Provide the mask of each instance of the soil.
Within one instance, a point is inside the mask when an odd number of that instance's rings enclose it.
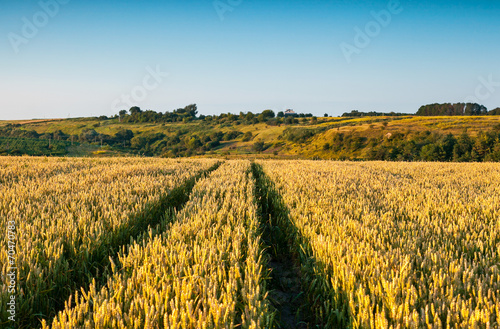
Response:
[[[269,298],[273,305],[278,311],[278,321],[282,329],[305,329],[309,328],[308,324],[303,320],[303,316],[301,312],[304,304],[304,298],[301,286],[299,269],[295,267],[291,258],[284,257],[278,260],[274,259],[268,263],[271,278],[270,287]]]

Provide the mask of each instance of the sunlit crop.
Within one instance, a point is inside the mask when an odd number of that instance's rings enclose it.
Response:
[[[276,186],[289,210],[290,224],[297,229],[296,246],[300,251],[309,291],[312,310],[326,327],[378,328],[498,328],[500,319],[500,167],[495,164],[364,163],[349,163],[297,161],[262,162],[264,169]]]
[[[272,314],[268,312],[263,279],[264,271],[260,249],[259,226],[253,195],[254,191],[249,162],[230,162],[196,184],[190,199],[181,212],[175,214],[171,226],[160,236],[151,237],[140,244],[134,243],[121,253],[106,286],[97,291],[94,283],[90,289],[76,294],[72,302],[75,306],[70,308],[68,303],[67,308],[57,316],[51,328],[99,327],[126,328],[211,328],[265,328],[272,319]]]
[[[30,318],[48,316],[57,306],[57,300],[74,290],[75,278],[83,283],[93,270],[95,263],[100,261],[109,250],[129,235],[140,220],[137,216],[151,204],[200,170],[207,169],[216,161],[181,161],[157,159],[108,159],[96,160],[86,159],[0,158],[0,211],[2,227],[9,221],[15,221],[17,228],[17,248],[16,261],[18,286],[16,290],[18,323],[26,323]],[[6,284],[2,284],[0,299],[2,321],[7,318],[5,305],[9,297]],[[7,253],[1,252],[0,257],[2,268],[2,280],[6,280],[7,264]],[[0,245],[6,246],[6,234],[1,234]]]
[[[279,291],[268,291],[267,280],[274,280],[273,263],[284,257],[295,267],[288,270],[304,302],[298,311],[311,328],[500,328],[500,165],[491,163],[415,163],[300,161],[230,161],[202,159],[185,160],[132,158],[95,159],[31,158],[0,158],[0,222],[6,234],[0,236],[0,244],[6,249],[9,237],[16,237],[16,327],[28,328],[273,328],[281,322]],[[2,283],[0,298],[0,328],[9,327],[7,303],[13,294],[7,290],[8,252],[0,252]]]

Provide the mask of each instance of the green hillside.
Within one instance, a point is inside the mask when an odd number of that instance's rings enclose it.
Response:
[[[500,116],[454,116],[432,117],[428,116],[324,117],[318,118],[310,116],[278,117],[269,113],[249,116],[243,113],[239,115],[227,114],[216,116],[180,116],[165,122],[135,122],[132,115],[94,118],[18,121],[0,121],[0,154],[11,154],[85,156],[127,156],[131,155],[173,157],[201,156],[347,159],[359,160],[454,161],[500,161]],[[31,142],[29,153],[25,148]],[[61,152],[61,147],[66,148],[66,152]]]

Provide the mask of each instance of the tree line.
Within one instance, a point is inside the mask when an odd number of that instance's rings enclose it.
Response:
[[[305,114],[301,113],[293,117],[289,117],[285,116],[284,112],[280,111],[276,113],[272,110],[268,109],[259,113],[247,112],[240,112],[239,114],[225,113],[217,115],[198,115],[197,104],[190,104],[188,106],[171,111],[167,111],[163,113],[150,110],[142,111],[140,107],[134,106],[127,111],[123,110],[113,117],[109,118],[105,116],[98,117],[103,120],[118,118],[120,122],[129,123],[169,123],[178,122],[205,121],[214,123],[233,122],[240,124],[255,124],[264,122],[271,125],[282,124],[289,124],[298,123],[297,118],[311,118],[314,116],[310,113]]]
[[[373,111],[367,112],[361,112],[357,110],[352,110],[351,112],[347,112],[342,114],[342,117],[365,117],[386,116],[405,116],[412,115],[407,113],[403,113],[387,112],[389,113],[381,112],[377,112]]]
[[[453,104],[449,103],[439,104],[435,103],[422,106],[419,109],[414,115],[419,116],[465,116],[488,115],[500,115],[500,108],[497,108],[490,111],[483,105],[475,103],[457,103]],[[389,113],[370,111],[372,112],[362,112],[354,110],[342,114],[342,117],[358,117],[391,116],[407,116],[413,114],[405,113],[401,113],[389,112]]]
[[[489,112],[485,106],[475,103],[457,103],[453,104],[449,103],[445,103],[443,104],[431,104],[420,107],[416,114],[418,116],[460,116],[462,115],[466,116],[485,115],[493,115],[495,110]]]

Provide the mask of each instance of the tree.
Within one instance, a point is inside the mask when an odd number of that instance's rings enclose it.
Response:
[[[224,134],[223,133],[219,131],[220,132],[214,132],[210,134],[210,138],[212,141],[216,141],[220,142],[222,139]]]
[[[145,147],[147,143],[147,139],[145,137],[141,136],[136,136],[131,139],[130,142],[131,147],[135,149],[141,149]]]
[[[281,111],[277,113],[277,117],[279,118],[283,118],[285,116],[283,111]]]
[[[496,108],[488,112],[489,115],[500,115],[500,107],[498,108]]]
[[[245,120],[250,121],[248,122],[252,122],[255,117],[255,116],[252,112],[248,112],[245,116]]]
[[[190,104],[184,108],[184,112],[188,115],[194,118],[197,114],[198,113],[197,106],[196,104]]]
[[[483,133],[485,132],[480,132],[480,133],[477,137],[473,147],[471,153],[472,160],[478,162],[482,162],[485,158],[488,153],[490,153],[493,147],[494,143],[494,141],[489,134]]]
[[[457,142],[454,146],[453,151],[453,159],[454,161],[465,162],[471,161],[471,153],[474,142],[466,132],[465,131],[458,137]]]
[[[431,104],[423,106],[417,111],[416,115],[421,116],[446,116],[469,115],[484,115],[488,113],[486,107],[482,105],[474,103],[457,103],[453,104],[449,103],[442,104]]]
[[[56,140],[64,140],[68,139],[68,135],[64,134],[61,130],[58,130],[53,133],[53,139]]]
[[[194,150],[202,146],[203,145],[200,140],[197,136],[194,136],[188,141],[187,146],[189,149]]]
[[[222,138],[224,141],[228,141],[236,139],[241,133],[242,132],[236,131],[229,131],[224,134]]]
[[[472,104],[473,103],[466,103],[465,106],[464,115],[484,115],[488,114],[487,108],[484,106],[476,103]]]
[[[134,133],[130,130],[121,129],[121,130],[116,133],[114,139],[117,141],[115,142],[122,143],[125,147],[125,144],[131,140],[134,136]]]
[[[330,116],[326,113],[325,112],[324,117],[328,117]]]
[[[500,140],[496,140],[496,143],[494,148],[491,153],[490,153],[485,157],[485,161],[487,161],[500,162]]]
[[[263,141],[258,141],[254,143],[253,148],[256,152],[261,152],[265,149],[265,145]]]
[[[416,142],[412,139],[405,143],[402,149],[402,155],[403,160],[408,161],[412,161],[417,159],[418,157],[418,148]]]
[[[274,111],[268,109],[268,110],[263,111],[262,114],[264,118],[274,118],[275,116],[275,115]]]
[[[443,160],[450,161],[453,159],[453,155],[454,147],[457,142],[457,141],[454,136],[450,133],[442,140],[440,144],[445,154],[445,159]]]
[[[130,114],[133,115],[137,114],[142,113],[142,111],[139,107],[135,106],[133,108],[132,106],[129,110]]]
[[[89,130],[83,130],[79,137],[80,141],[85,142],[94,142],[97,138],[99,134],[93,129],[89,129]]]
[[[126,110],[123,110],[119,111],[119,121],[120,123],[122,119],[126,116],[127,112]]]
[[[422,160],[427,161],[444,161],[446,156],[445,152],[442,148],[441,145],[432,144],[428,144],[428,145],[423,146],[421,152],[421,156]]]
[[[242,141],[246,142],[252,140],[253,136],[252,132],[249,131],[247,132],[243,135],[243,137]]]

